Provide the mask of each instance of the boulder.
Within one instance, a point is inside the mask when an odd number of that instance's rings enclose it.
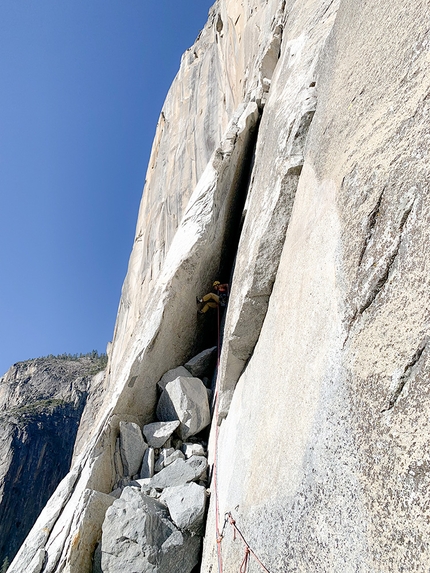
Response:
[[[193,377],[194,375],[190,373],[191,372],[184,367],[180,366],[170,370],[165,373],[158,383],[158,387],[162,392],[164,390],[166,385],[180,376],[187,377]]]
[[[124,474],[127,476],[132,476],[138,473],[142,463],[143,456],[148,446],[145,442],[140,427],[136,424],[132,422],[128,422],[120,421],[120,447],[121,457],[124,468]]]
[[[157,422],[146,425],[143,428],[143,433],[147,441],[148,445],[154,448],[161,448],[166,442],[172,434],[178,427],[180,423],[179,421],[173,421],[167,422],[163,421],[161,422]]]
[[[174,420],[179,420],[180,424],[176,431],[181,438],[183,440],[198,433],[210,423],[210,412],[207,391],[200,379],[194,378],[179,377],[167,384],[160,398],[157,408],[157,417],[161,420],[165,421]]]
[[[196,377],[200,377],[210,375],[212,370],[216,364],[217,347],[215,346],[201,352],[190,360],[184,365],[186,369],[190,372],[192,376]]]
[[[185,456],[186,460],[187,459],[194,455],[201,456],[205,456],[206,454],[205,450],[201,444],[195,443],[183,443],[181,447],[181,450]]]
[[[142,465],[140,471],[140,478],[144,479],[153,477],[154,473],[154,469],[155,455],[154,448],[150,447],[145,451],[143,458]]]
[[[166,488],[161,495],[160,500],[167,505],[171,517],[176,526],[182,530],[187,530],[194,534],[203,535],[206,504],[207,497],[206,488],[193,482],[179,486]]]
[[[200,539],[187,533],[181,533],[169,519],[166,507],[156,500],[143,494],[135,489],[129,487],[124,490],[121,499],[115,500],[113,504],[108,510],[103,524],[101,569],[105,573],[116,573],[120,571],[146,573],[190,573],[198,562],[200,545]]]
[[[200,479],[204,474],[208,466],[207,458],[200,456],[194,456],[187,460],[178,459],[153,476],[153,478],[136,480],[136,482],[142,488],[148,488],[148,487],[160,489],[182,485],[186,483]]]
[[[159,456],[156,462],[155,463],[154,471],[157,472],[162,471],[160,470],[164,468],[164,464],[165,460],[175,451],[175,449],[170,447],[168,448],[163,448],[160,452]]]
[[[183,452],[179,450],[175,450],[172,448],[168,448],[170,449],[164,451],[167,453],[162,454],[157,461],[156,468],[155,466],[155,471],[158,472],[165,467],[166,467],[178,459],[185,459]]]

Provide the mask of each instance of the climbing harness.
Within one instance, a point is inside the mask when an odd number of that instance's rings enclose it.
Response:
[[[227,512],[224,517],[224,524],[220,532],[219,513],[218,478],[218,470],[217,466],[218,458],[218,449],[219,427],[218,421],[219,409],[219,391],[218,372],[220,361],[220,311],[218,305],[217,310],[218,335],[217,344],[217,377],[215,391],[215,409],[214,413],[215,421],[215,451],[213,469],[215,504],[216,537],[217,549],[218,573],[223,573],[223,567],[221,543],[224,537],[225,528],[229,523],[233,528],[233,539],[235,542],[238,535],[241,539],[245,547],[245,552],[244,557],[240,566],[239,573],[247,573],[249,564],[250,556],[252,556],[266,573],[270,573],[249,545],[244,536],[237,526],[235,521],[231,513]]]

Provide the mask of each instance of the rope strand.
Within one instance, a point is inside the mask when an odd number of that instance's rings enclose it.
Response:
[[[218,471],[217,467],[218,449],[219,426],[218,423],[219,401],[218,374],[220,359],[220,319],[219,304],[217,307],[217,324],[218,328],[217,351],[217,374],[215,392],[215,444],[214,467],[214,473],[213,471],[214,479],[215,501],[216,523],[216,535],[217,547],[218,569],[218,573],[223,573],[222,555],[221,546],[222,536],[219,529],[219,510],[218,487]],[[223,532],[226,524],[224,522]]]
[[[220,361],[221,342],[220,335],[220,312],[218,304],[217,309],[217,333],[218,337],[217,342],[217,376],[215,390],[215,409],[214,413],[215,423],[215,448],[213,474],[214,482],[215,504],[216,538],[218,567],[218,573],[223,573],[223,568],[221,544],[224,537],[225,528],[228,522],[233,528],[233,540],[236,541],[238,534],[245,545],[245,554],[242,562],[240,566],[239,573],[247,573],[249,566],[250,554],[266,573],[270,573],[249,545],[242,533],[238,528],[234,519],[231,513],[227,512],[224,517],[224,524],[220,532],[219,508],[218,485],[218,449],[219,427],[218,423],[219,409],[219,384],[218,373]]]

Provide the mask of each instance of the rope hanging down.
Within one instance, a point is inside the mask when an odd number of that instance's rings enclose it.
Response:
[[[231,512],[227,512],[224,518],[224,522],[222,530],[220,534],[220,541],[223,539],[225,530],[227,524],[230,524],[233,528],[233,541],[236,541],[238,535],[240,537],[245,547],[245,554],[242,563],[240,567],[239,573],[246,573],[249,563],[249,559],[251,555],[266,573],[270,573],[269,571],[262,562],[253,550],[236,524]]]
[[[221,543],[224,536],[225,528],[228,522],[233,528],[233,539],[235,542],[237,534],[241,538],[245,546],[245,554],[242,562],[240,566],[239,573],[246,573],[248,569],[250,556],[252,556],[266,573],[270,573],[249,545],[245,538],[237,526],[230,512],[226,512],[222,531],[220,531],[219,524],[219,509],[218,486],[218,472],[217,468],[218,454],[218,449],[219,427],[218,421],[219,409],[219,391],[218,374],[217,376],[215,395],[215,449],[213,473],[214,482],[215,504],[216,536],[218,567],[218,573],[223,573],[223,569]],[[220,359],[220,313],[218,304],[217,308],[218,336],[218,355],[217,370],[219,369]]]

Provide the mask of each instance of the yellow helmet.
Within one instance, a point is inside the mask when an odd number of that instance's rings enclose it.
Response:
[[[216,281],[213,283],[213,287],[217,286],[221,284],[220,281]]]

